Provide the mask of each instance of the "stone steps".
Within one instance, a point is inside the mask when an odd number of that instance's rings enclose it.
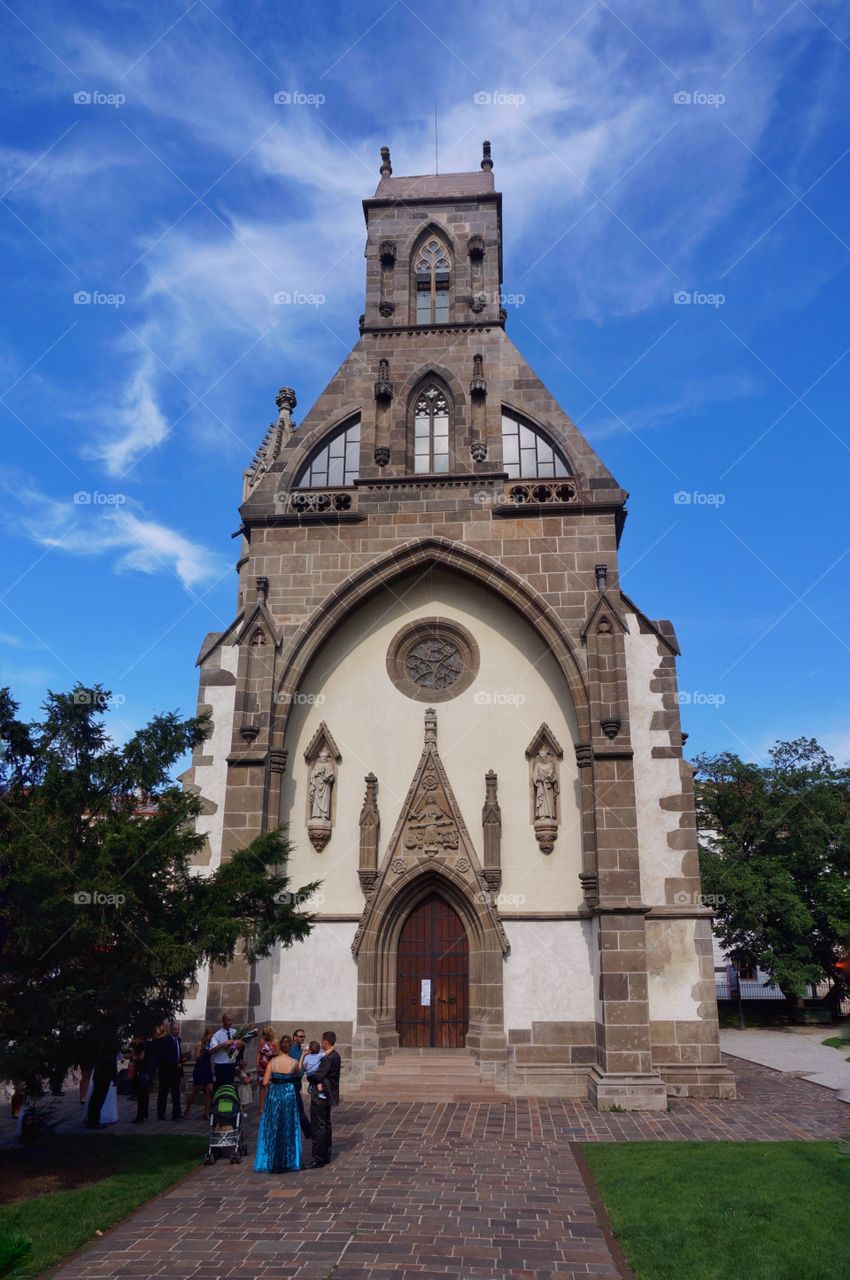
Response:
[[[359,1084],[346,1090],[346,1096],[364,1100],[390,1102],[482,1102],[505,1103],[509,1097],[489,1082],[482,1081],[477,1064],[467,1050],[400,1050],[392,1052],[383,1063]]]

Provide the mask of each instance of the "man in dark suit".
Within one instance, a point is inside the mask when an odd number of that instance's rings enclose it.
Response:
[[[339,1053],[335,1049],[336,1035],[332,1030],[322,1034],[321,1044],[325,1055],[314,1072],[308,1074],[311,1098],[310,1119],[312,1134],[312,1168],[320,1167],[330,1162],[332,1147],[332,1133],[331,1116],[332,1108],[339,1104],[339,1084],[341,1061]]]
[[[154,1042],[156,1047],[159,1075],[159,1083],[157,1101],[157,1114],[159,1120],[164,1120],[169,1092],[172,1100],[172,1120],[177,1121],[182,1120],[181,1089],[183,1072],[182,1053],[182,1040],[179,1034],[179,1023],[171,1022],[169,1033]]]

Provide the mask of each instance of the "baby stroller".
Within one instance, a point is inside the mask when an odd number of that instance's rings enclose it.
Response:
[[[238,1164],[247,1153],[248,1149],[243,1137],[243,1117],[236,1088],[231,1085],[221,1085],[215,1090],[210,1110],[209,1146],[203,1160],[205,1166],[214,1164],[219,1155],[229,1155],[231,1164]]]

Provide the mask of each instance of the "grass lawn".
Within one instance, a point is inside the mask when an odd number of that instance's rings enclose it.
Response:
[[[617,1238],[639,1280],[822,1280],[834,1280],[846,1271],[850,1248],[848,1209],[850,1202],[850,1158],[838,1143],[808,1142],[631,1142],[608,1144],[585,1144],[582,1148],[607,1209]]]
[[[66,1257],[101,1231],[108,1229],[146,1201],[200,1165],[206,1138],[169,1135],[161,1139],[132,1136],[83,1135],[76,1137],[50,1137],[28,1149],[4,1152],[1,1173],[6,1203],[0,1204],[0,1274],[11,1278],[35,1276]],[[8,1270],[3,1267],[4,1259],[15,1254],[8,1244],[22,1237],[32,1245],[24,1260]],[[41,1189],[57,1185],[60,1189]]]
[[[791,1021],[785,1001],[766,1001],[744,1001],[744,1018],[747,1029],[771,1029],[791,1025]],[[730,1002],[718,1003],[718,1016],[721,1029],[739,1030],[737,1004]]]
[[[833,1047],[840,1050],[850,1047],[850,1039],[842,1036],[833,1036],[820,1041],[824,1046]],[[846,1061],[850,1061],[849,1056]]]

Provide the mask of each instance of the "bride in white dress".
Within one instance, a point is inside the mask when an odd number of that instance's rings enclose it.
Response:
[[[114,1082],[110,1084],[109,1090],[100,1110],[99,1123],[105,1126],[119,1121],[116,1084]],[[93,1075],[89,1082],[85,1099],[86,1115],[93,1088]],[[116,1066],[117,1068],[118,1057],[116,1057]]]

